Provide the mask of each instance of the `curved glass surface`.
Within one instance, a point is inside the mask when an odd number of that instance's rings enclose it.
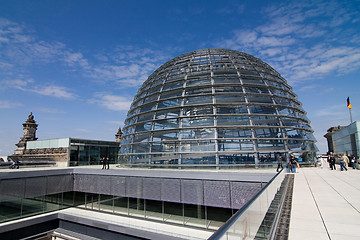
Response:
[[[312,160],[317,148],[310,123],[296,95],[283,77],[266,63],[246,53],[224,49],[204,49],[181,55],[169,61],[160,67],[143,83],[134,99],[127,116],[123,130],[124,134],[121,143],[120,157],[127,163],[134,164],[238,164],[259,164],[274,161],[276,155],[281,154],[285,156],[292,154],[299,156],[305,161]]]

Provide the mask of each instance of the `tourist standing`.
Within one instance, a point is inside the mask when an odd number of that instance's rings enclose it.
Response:
[[[108,156],[106,159],[107,167],[108,170],[109,168],[110,160]]]
[[[355,168],[356,164],[356,157],[353,155],[351,155],[351,165],[354,170],[356,167]]]
[[[102,159],[102,169],[106,169],[107,161],[106,163],[106,159],[104,156]]]
[[[290,157],[291,172],[296,173],[296,168],[298,163],[293,155]]]

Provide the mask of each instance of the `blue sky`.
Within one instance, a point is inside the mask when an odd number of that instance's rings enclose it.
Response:
[[[38,124],[37,138],[42,139],[72,137],[88,139],[113,140],[118,127],[122,127],[130,104],[139,87],[154,70],[167,61],[181,54],[204,48],[227,48],[246,52],[268,63],[284,77],[293,88],[308,115],[318,141],[317,145],[321,152],[327,152],[326,140],[322,137],[330,126],[349,125],[349,111],[346,105],[346,98],[350,96],[353,120],[359,120],[360,96],[360,0],[316,1],[237,1],[233,0],[213,1],[175,1],[141,0],[137,1],[49,0],[0,0],[0,155],[11,155],[23,133],[22,124],[32,111]]]

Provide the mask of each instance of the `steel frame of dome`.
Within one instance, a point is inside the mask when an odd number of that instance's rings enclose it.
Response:
[[[304,161],[310,161],[314,156],[317,150],[312,129],[301,104],[284,78],[270,66],[259,59],[242,52],[224,49],[203,49],[181,55],[167,62],[160,67],[143,83],[134,99],[127,116],[123,130],[120,153],[120,161],[129,164],[143,164],[147,165],[166,164],[175,164],[179,165],[192,164],[213,165],[217,166],[271,162],[280,154],[287,158],[290,154],[300,155]]]

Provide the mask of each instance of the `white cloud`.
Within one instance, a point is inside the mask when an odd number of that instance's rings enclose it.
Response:
[[[41,112],[53,114],[65,114],[66,112],[62,110],[51,108],[36,108],[36,110],[35,108],[36,112]]]
[[[128,111],[132,102],[132,99],[126,98],[126,97],[108,94],[102,93],[97,93],[94,99],[89,102],[95,103],[107,109],[115,111]]]
[[[342,27],[346,24],[353,24],[355,20],[359,18],[357,13],[351,6],[341,2],[329,1],[301,1],[301,2],[277,5],[267,9],[264,15],[264,24],[254,29],[248,29],[244,28],[233,31],[233,37],[220,41],[217,45],[242,51],[246,51],[262,59],[277,69],[290,83],[300,82],[325,76],[329,74],[342,74],[360,68],[360,32],[353,30],[357,28],[343,28],[347,31],[342,31]],[[326,34],[326,38],[322,37]]]
[[[37,85],[33,79],[15,79],[13,80],[8,80],[2,81],[2,87],[3,89],[12,88],[27,92],[32,92],[41,95],[54,97],[58,98],[69,99],[74,99],[78,97],[75,94],[71,92],[71,90],[67,88],[62,86],[52,85],[43,86]]]
[[[72,99],[76,98],[76,95],[70,92],[70,90],[66,88],[61,86],[50,85],[48,86],[42,86],[27,90],[41,95],[50,96],[58,98],[68,99]]]
[[[141,85],[153,71],[163,63],[169,57],[163,54],[163,52],[155,51],[147,48],[143,49],[130,46],[119,46],[110,54],[96,55],[96,58],[102,61],[87,72],[88,76],[96,80],[100,80],[102,82],[110,81],[122,87],[132,87]]]
[[[11,102],[7,100],[0,100],[0,109],[9,109],[19,107],[23,105],[21,103]]]
[[[57,41],[47,41],[39,40],[26,26],[10,21],[6,19],[0,18],[0,45],[4,50],[0,52],[0,62],[12,63],[15,66],[11,69],[7,69],[7,71],[19,72],[19,66],[33,65],[37,63],[48,63],[57,62],[72,67],[76,67],[87,68],[88,66],[87,60],[83,57],[82,53],[76,52],[67,48],[65,44]]]

